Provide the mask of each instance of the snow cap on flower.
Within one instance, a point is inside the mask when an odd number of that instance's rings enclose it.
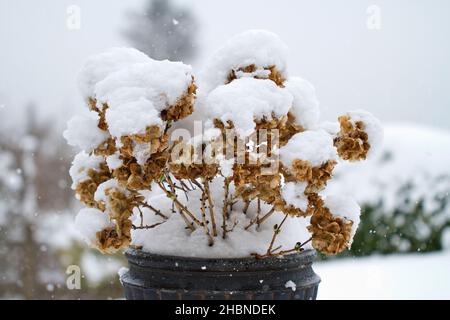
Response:
[[[244,77],[270,78],[281,84],[286,77],[286,59],[288,52],[288,48],[276,34],[263,30],[249,30],[230,38],[221,48],[216,51],[210,59],[201,75],[200,83],[202,94],[206,95],[216,87],[230,82],[234,78],[238,79]]]
[[[136,63],[144,63],[149,61],[150,59],[147,55],[133,48],[117,47],[119,48],[112,48],[103,53],[91,56],[85,63],[78,77],[78,83],[80,91],[85,99],[94,98],[96,84],[104,79],[109,75],[123,68]]]
[[[337,154],[336,149],[333,145],[333,140],[331,135],[321,129],[316,131],[304,131],[293,136],[286,145],[280,148],[280,159],[284,165],[289,166],[297,159],[300,160],[307,161],[314,167],[323,165],[328,161],[337,159]]]
[[[103,230],[113,225],[109,218],[108,214],[94,208],[84,208],[80,210],[75,219],[75,226],[84,239],[89,245],[96,246],[97,238],[97,234]]]
[[[99,115],[91,110],[88,114],[74,116],[68,123],[67,129],[63,133],[64,138],[67,140],[68,144],[72,146],[77,147],[89,153],[106,141],[109,137],[108,133],[102,130],[98,127],[99,121]]]
[[[305,129],[313,129],[317,125],[319,118],[320,113],[319,108],[319,103],[316,96],[315,92],[315,88],[307,81],[299,77],[290,77],[285,83],[286,88],[293,96],[293,102],[292,107],[290,111],[295,118],[295,122],[302,126]]]
[[[209,94],[206,102],[207,106],[207,114],[212,119],[218,119],[225,124],[229,121],[233,124],[237,132],[244,135],[249,133],[255,129],[255,120],[262,119],[266,119],[270,120],[273,116],[277,117],[281,117],[286,115],[292,104],[293,97],[286,89],[278,87],[273,81],[267,80],[261,80],[250,78],[244,78],[233,81],[229,84],[219,86]]]
[[[85,181],[89,179],[89,171],[92,170],[99,171],[101,165],[104,161],[104,157],[100,156],[90,155],[84,151],[82,151],[76,155],[72,163],[69,173],[72,179],[72,189],[75,189],[78,184]]]

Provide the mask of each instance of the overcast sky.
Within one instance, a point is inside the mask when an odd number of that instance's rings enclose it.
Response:
[[[450,18],[450,0],[389,0],[385,1],[347,0],[337,1],[329,0],[293,1],[232,0],[224,1],[202,0],[190,1],[176,0],[180,5],[191,7],[200,24],[200,53],[193,67],[199,68],[207,56],[230,36],[250,28],[261,28],[277,32],[291,49],[289,64],[290,74],[304,77],[315,85],[325,119],[331,119],[348,109],[363,108],[373,112],[385,122],[413,122],[450,128]],[[110,47],[127,44],[119,33],[126,25],[126,11],[143,7],[144,0],[38,0],[0,0],[0,122],[17,119],[28,102],[35,101],[45,117],[52,116],[59,125],[83,107],[76,85],[76,75],[86,57]],[[66,9],[71,5],[77,5],[81,10],[81,30],[68,31]],[[374,4],[380,9],[381,29],[375,30],[367,28],[367,8]]]

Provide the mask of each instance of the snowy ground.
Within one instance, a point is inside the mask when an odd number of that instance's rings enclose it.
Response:
[[[450,299],[450,251],[436,253],[387,256],[374,256],[365,258],[345,259],[339,261],[316,263],[314,267],[315,272],[323,279],[319,287],[318,299],[446,299]]]

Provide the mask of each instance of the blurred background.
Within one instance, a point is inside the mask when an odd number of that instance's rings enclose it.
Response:
[[[337,258],[320,257],[314,268],[322,279],[318,298],[383,298],[387,299],[432,298],[450,298],[450,65],[449,18],[450,3],[446,0],[357,0],[273,1],[129,0],[40,0],[0,0],[0,299],[113,299],[123,297],[116,270],[127,264],[122,255],[104,256],[88,249],[71,226],[78,206],[71,189],[68,171],[74,151],[67,147],[61,135],[68,119],[85,107],[77,88],[76,76],[87,57],[114,46],[133,46],[157,59],[184,60],[198,70],[212,52],[233,35],[251,28],[267,29],[278,34],[290,46],[289,72],[313,82],[320,102],[323,120],[333,120],[348,109],[364,108],[379,117],[385,126],[385,146],[379,156],[363,164],[340,167],[329,189],[354,195],[363,207],[362,221],[351,251]],[[70,290],[66,284],[71,266],[79,266],[82,275],[81,288]]]

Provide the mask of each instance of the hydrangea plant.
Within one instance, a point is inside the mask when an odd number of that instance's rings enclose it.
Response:
[[[319,123],[319,106],[313,85],[300,78],[288,76],[286,62],[287,47],[274,33],[253,29],[234,37],[215,53],[202,71],[195,77],[191,67],[180,62],[157,61],[134,49],[116,48],[90,58],[86,63],[79,77],[80,87],[89,111],[70,120],[64,135],[70,145],[83,149],[75,157],[70,171],[76,196],[86,206],[76,216],[76,225],[89,244],[107,254],[131,246],[156,253],[193,256],[224,257],[252,255],[259,258],[298,252],[310,247],[326,254],[336,254],[350,247],[359,222],[360,208],[351,197],[326,194],[326,186],[338,161],[358,161],[366,159],[378,149],[382,139],[381,124],[370,113],[359,110],[346,113],[334,123]]]

